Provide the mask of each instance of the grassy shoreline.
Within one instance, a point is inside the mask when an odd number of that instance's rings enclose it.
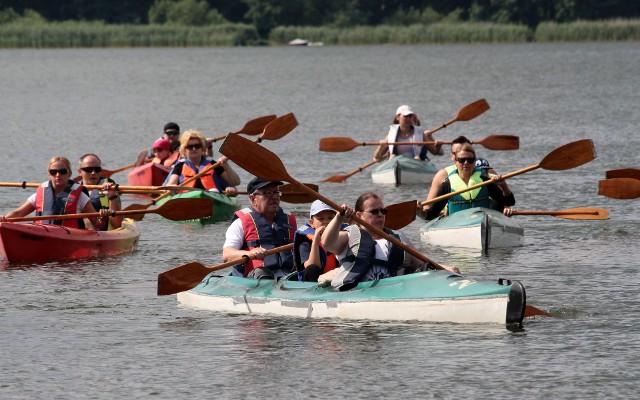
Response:
[[[220,47],[270,45],[283,45],[295,38],[303,38],[312,42],[321,42],[328,45],[411,44],[559,42],[580,41],[640,41],[640,20],[610,20],[606,21],[580,21],[569,23],[541,23],[535,30],[522,25],[485,23],[449,23],[419,24],[407,26],[363,26],[348,28],[316,27],[277,27],[271,33],[268,41],[260,40],[254,27],[244,24],[231,24],[202,27],[189,27],[158,25],[108,25],[97,22],[74,22],[31,24],[21,24],[17,23],[0,25],[0,48],[89,48],[112,47]]]

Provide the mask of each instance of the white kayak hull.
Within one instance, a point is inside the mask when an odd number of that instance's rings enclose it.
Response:
[[[449,216],[443,216],[428,222],[420,230],[421,240],[427,244],[442,247],[468,248],[485,251],[489,249],[508,248],[522,246],[524,239],[524,230],[518,222],[495,210],[480,208],[474,208],[458,212]]]

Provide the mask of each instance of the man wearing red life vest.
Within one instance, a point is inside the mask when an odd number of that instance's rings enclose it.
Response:
[[[276,181],[267,181],[260,178],[253,178],[246,187],[251,206],[236,212],[233,220],[227,231],[222,256],[224,262],[241,258],[252,256],[253,260],[247,261],[244,265],[235,266],[232,271],[232,275],[259,279],[268,278],[272,279],[281,277],[293,272],[293,258],[291,250],[284,251],[270,255],[266,254],[267,250],[292,243],[297,225],[294,215],[285,213],[280,206],[280,194],[279,187],[284,182]]]

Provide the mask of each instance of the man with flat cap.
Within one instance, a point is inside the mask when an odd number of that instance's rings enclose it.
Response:
[[[297,228],[297,223],[294,215],[285,213],[280,206],[280,195],[279,186],[284,183],[280,181],[269,181],[256,177],[247,184],[247,192],[251,206],[236,212],[231,224],[227,230],[222,256],[224,262],[245,257],[253,256],[254,260],[248,260],[245,264],[234,266],[232,270],[232,275],[261,279],[266,278],[273,279],[281,277],[292,272],[294,268],[293,258],[291,249],[270,255],[265,254],[267,250],[288,244],[293,242],[294,234]]]

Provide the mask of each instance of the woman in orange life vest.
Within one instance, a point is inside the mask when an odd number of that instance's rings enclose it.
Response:
[[[177,185],[196,175],[206,167],[212,163],[204,154],[206,144],[206,140],[203,134],[196,130],[188,130],[182,134],[180,141],[180,153],[183,158],[177,161],[172,170],[165,185]],[[237,195],[236,185],[240,184],[240,178],[227,162],[228,158],[224,156],[218,159],[220,165],[215,168],[211,172],[204,175],[184,186],[225,193],[228,195]]]
[[[320,275],[337,268],[337,260],[334,254],[327,252],[322,245],[320,239],[325,228],[335,215],[336,211],[331,207],[319,200],[315,200],[311,205],[309,222],[301,227],[295,232],[293,253],[294,255],[294,264],[298,272],[298,279],[302,281],[317,281]],[[343,228],[349,226],[344,223]]]
[[[84,187],[70,179],[71,175],[71,163],[66,157],[54,157],[49,161],[48,168],[49,181],[43,183],[38,187],[37,192],[29,197],[26,202],[16,209],[4,215],[0,215],[0,223],[8,218],[24,217],[36,210],[36,215],[58,215],[96,212]],[[71,228],[92,229],[102,225],[98,217],[90,217],[87,225],[83,219],[61,220],[43,220],[39,223],[62,225]],[[106,219],[109,210],[104,210],[100,212]]]

